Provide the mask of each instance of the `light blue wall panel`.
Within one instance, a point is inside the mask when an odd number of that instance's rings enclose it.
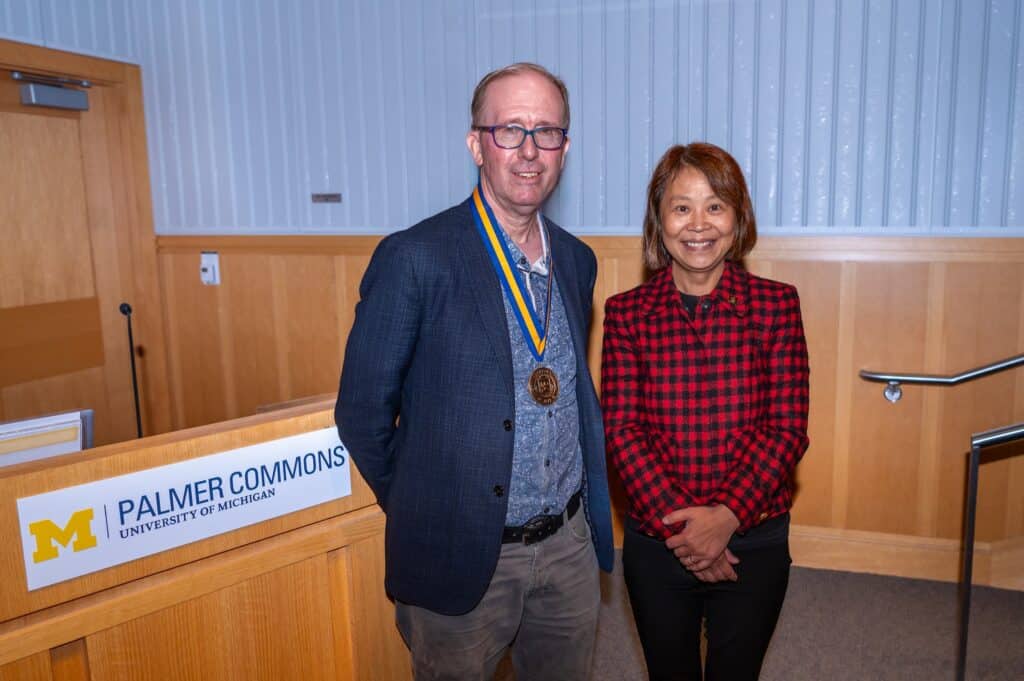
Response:
[[[757,137],[757,101],[759,54],[761,35],[756,27],[760,18],[759,9],[756,3],[732,2],[731,58],[733,66],[732,75],[728,78],[729,86],[730,112],[728,116],[729,127],[724,145],[747,172],[747,182],[752,191],[754,178],[748,170],[755,166],[756,152],[755,141]],[[685,69],[685,62],[681,62],[677,69]]]
[[[1008,120],[1008,136],[1006,147],[1009,155],[1003,191],[1003,221],[999,224],[1016,225],[1024,224],[1024,103],[1019,100],[1024,91],[1024,41],[1020,38],[1024,30],[1024,12],[1017,2],[1015,10],[1013,46],[1010,55],[1011,61],[1007,86],[1010,93]]]
[[[752,163],[749,170],[751,189],[755,203],[755,209],[762,225],[778,225],[781,212],[779,189],[780,177],[779,172],[780,142],[783,131],[782,106],[785,94],[782,78],[786,37],[784,31],[783,15],[786,4],[783,0],[766,0],[757,4],[759,16],[754,90],[749,96],[753,97],[755,109],[755,134]]]
[[[861,106],[860,113],[861,141],[856,165],[858,181],[856,195],[860,198],[854,224],[885,226],[888,217],[884,210],[887,193],[888,157],[892,115],[890,83],[894,74],[892,66],[895,50],[893,42],[895,13],[893,4],[885,0],[872,0],[866,5],[861,46],[862,51]]]
[[[780,43],[782,56],[781,63],[779,110],[780,127],[778,160],[779,196],[776,224],[797,228],[805,223],[803,200],[806,189],[805,183],[807,163],[806,142],[808,135],[808,117],[807,106],[811,99],[809,77],[811,63],[808,58],[814,34],[809,31],[810,9],[808,0],[796,0],[784,4],[781,19],[782,32]]]
[[[1007,78],[986,77],[982,97],[978,147],[979,159],[977,175],[978,181],[975,197],[976,204],[972,220],[973,224],[1004,224],[1004,204],[1005,180],[1009,147],[1011,106],[1013,91],[1009,85],[1013,68],[1017,15],[1020,9],[1020,2],[1009,0],[992,0],[990,9],[987,46],[985,57],[989,66],[986,70],[993,73],[1002,72],[1007,74]]]
[[[548,0],[421,0],[0,0],[0,35],[51,46],[138,61],[143,67],[156,225],[161,233],[364,233],[397,230],[465,197],[477,177],[464,145],[470,95],[480,75],[514,60],[538,60],[563,77],[571,90],[572,145],[561,185],[547,207],[548,213],[577,233],[636,234],[641,226],[649,173],[669,144],[705,139],[731,149],[747,175],[761,227],[767,233],[1024,234],[1024,11],[1019,0]],[[342,204],[311,204],[313,192],[341,192]]]
[[[921,24],[922,8],[918,5],[905,3],[894,6],[891,17],[892,46],[889,52],[888,74],[886,78],[888,121],[880,212],[886,226],[904,230],[913,224],[911,201],[914,189],[915,132],[920,111],[919,102],[920,92],[917,86],[921,56]]]
[[[45,39],[42,23],[41,8],[38,1],[20,0],[0,0],[0,37],[35,44],[45,44]]]
[[[629,135],[631,129],[641,130],[640,126],[632,126],[629,104],[632,98],[643,96],[638,92],[634,92],[634,85],[629,76],[630,50],[628,5],[620,2],[605,2],[603,15],[604,31],[603,65],[605,125],[602,133],[606,159],[606,205],[602,223],[618,225],[630,224],[628,213],[628,167],[637,160],[630,156]],[[580,147],[589,145],[589,138],[580,138]],[[623,159],[629,159],[629,163],[622,163]],[[587,115],[585,109],[580,115]]]
[[[837,122],[836,115],[836,103],[838,99],[837,72],[839,38],[838,6],[834,3],[820,3],[810,2],[808,7],[809,43],[809,79],[806,107],[807,125],[804,178],[804,193],[801,197],[801,211],[804,225],[822,226],[831,225],[834,190],[835,166],[832,161]]]
[[[578,224],[602,225],[607,224],[608,187],[607,172],[610,164],[607,152],[607,138],[611,131],[606,104],[609,88],[621,87],[621,83],[613,86],[603,75],[606,70],[606,43],[607,17],[599,0],[582,0],[578,10],[580,49],[579,73],[570,85],[570,92],[578,91],[573,128],[574,144],[570,152],[574,156],[570,172],[582,174],[582,185],[576,199],[582,208]],[[596,70],[602,73],[602,78],[589,78],[585,75]]]
[[[132,0],[0,0],[0,37],[59,49],[135,63],[139,60],[131,24]]]

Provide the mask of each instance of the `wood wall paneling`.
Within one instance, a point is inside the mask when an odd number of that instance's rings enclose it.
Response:
[[[122,276],[128,275],[130,284],[126,289],[132,296],[137,362],[145,431],[149,434],[166,432],[171,429],[171,409],[166,340],[154,227],[149,164],[146,140],[146,119],[143,109],[142,74],[139,67],[125,66],[123,79],[118,88],[120,96],[117,105],[125,114],[124,120],[115,127],[114,121],[108,120],[108,138],[118,140],[111,160],[115,187],[124,200],[115,204],[119,238],[133,267],[129,270],[122,269]]]
[[[202,285],[199,276],[199,254],[177,255],[164,259],[160,267],[165,295],[164,309],[169,330],[168,341],[176,351],[171,353],[172,392],[175,410],[174,426],[179,429],[229,419],[227,394],[229,389],[224,380],[224,355],[219,317],[224,287]]]
[[[51,649],[50,657],[54,681],[91,681],[92,677],[90,673],[86,641],[83,637]]]
[[[104,338],[99,300],[94,297],[55,302],[0,308],[0,327],[4,330],[0,338],[0,388],[105,365],[106,359],[104,352]]]
[[[1011,239],[864,238],[765,237],[747,260],[750,271],[795,284],[800,292],[811,361],[811,446],[797,471],[798,489],[793,521],[802,528],[868,533],[873,543],[886,536],[958,541],[963,502],[963,456],[971,432],[1024,420],[1024,373],[1019,370],[951,388],[904,387],[904,399],[893,405],[882,398],[882,385],[861,380],[856,373],[862,369],[950,374],[1020,352],[1024,315],[1024,243]],[[217,341],[199,338],[182,328],[178,316],[171,326],[170,357],[185,368],[181,379],[202,386],[207,379],[195,371],[197,353],[234,358],[233,387],[210,386],[212,392],[235,390],[235,409],[242,413],[257,402],[242,395],[260,393],[283,401],[302,397],[299,382],[277,376],[277,366],[294,362],[290,347],[299,342],[303,352],[322,359],[317,365],[289,364],[288,372],[308,371],[306,390],[328,393],[336,389],[338,366],[358,294],[358,284],[378,237],[160,237],[161,268],[189,279],[176,289],[178,278],[166,276],[168,307],[176,315],[216,326]],[[1024,461],[1009,459],[982,469],[979,541],[1001,542],[1020,536],[1024,521]],[[588,357],[596,380],[599,370],[604,298],[641,283],[644,275],[637,237],[586,237],[599,259]],[[222,298],[198,296],[198,251],[218,250],[227,267]],[[829,536],[827,555],[843,560],[856,555],[851,535]],[[956,556],[945,546],[933,556],[936,575],[955,574]],[[216,420],[225,408],[219,403],[206,412],[193,406],[183,426]],[[610,475],[618,538],[625,501],[615,473]],[[253,320],[248,309],[273,308],[274,320]],[[305,331],[313,318],[326,320],[336,330]],[[234,317],[211,323],[229,299]],[[887,559],[900,560],[910,549],[899,543]],[[934,564],[906,562],[907,570]],[[217,376],[225,376],[214,358]]]
[[[170,360],[175,381],[175,424],[181,428],[210,422],[210,414],[215,411],[224,419],[256,413],[257,407],[336,390],[345,336],[351,324],[354,302],[343,309],[338,305],[350,302],[354,270],[361,277],[366,258],[357,258],[353,268],[343,256],[323,255],[272,256],[263,254],[222,253],[220,286],[203,286],[198,277],[198,253],[176,254],[164,259],[161,269],[166,290],[166,311],[172,346],[176,348]]]
[[[847,528],[912,535],[916,528],[917,488],[922,410],[921,390],[906,390],[903,399],[894,405],[880,398],[880,385],[857,380],[852,385],[851,417],[853,425],[849,437],[848,502]],[[925,339],[928,283],[928,265],[912,263],[886,264],[861,262],[856,265],[856,288],[853,299],[842,304],[855,306],[853,355],[855,367],[879,369],[894,368],[910,371],[919,370],[921,354]]]
[[[226,681],[248,681],[252,679],[338,679],[333,662],[329,601],[315,585],[326,585],[328,575],[325,556],[319,556],[264,574],[91,635],[87,638],[92,673],[95,678],[110,681],[145,679],[156,681],[177,681],[181,679],[218,679]]]
[[[343,360],[349,330],[354,322],[355,312],[355,307],[359,297],[359,284],[369,262],[369,255],[336,255],[334,259],[335,269],[336,304],[338,347],[338,359],[339,375]],[[336,383],[331,389],[337,391]]]
[[[277,351],[278,326],[275,321],[277,315],[273,293],[276,283],[272,275],[271,256],[258,254],[248,257],[228,253],[221,256],[222,278],[218,299],[221,336],[224,340],[224,365],[228,398],[228,412],[235,416],[254,413],[258,407],[288,399],[281,389],[279,357]],[[195,277],[199,265],[192,256],[182,256],[190,259]]]
[[[798,467],[796,479],[800,503],[793,508],[794,523],[816,526],[829,526],[832,522],[833,471],[834,460],[832,455],[836,416],[835,407],[837,394],[836,373],[840,307],[836,303],[839,299],[842,265],[834,262],[775,262],[770,277],[794,284],[799,292],[809,354],[811,406],[809,416],[809,447]]]
[[[1007,519],[1007,536],[1011,537],[1024,536],[1024,493],[1011,493],[1008,499],[1006,511]],[[1011,461],[1008,483],[1010,491],[1024,490],[1024,456]],[[1015,378],[1015,396],[1014,403],[1016,415],[1024,414],[1024,371],[1017,371]],[[1024,346],[1024,305],[1020,311],[1017,335],[1018,341],[1018,347]],[[1021,300],[1024,300],[1024,277],[1018,283],[1018,289]]]
[[[354,571],[352,558],[349,546],[327,552],[328,574],[327,594],[330,600],[332,626],[332,635],[335,669],[346,678],[355,678],[355,655],[353,638],[357,623],[352,610],[352,588],[351,581]]]
[[[276,257],[271,261],[274,286],[274,320],[277,332],[279,357],[286,370],[280,375],[287,380],[282,386],[284,393],[289,396],[314,395],[336,389],[341,366],[336,349],[340,346],[335,279],[335,266],[331,255]]]
[[[43,651],[16,661],[0,665],[0,681],[53,681],[51,669],[50,655],[48,651]]]
[[[1024,339],[1018,337],[1019,312],[1024,305],[1019,284],[1024,278],[1024,265],[1011,263],[955,263],[948,266],[943,335],[942,339],[948,373],[959,372],[1024,352]],[[943,393],[944,403],[942,418],[938,428],[939,477],[937,483],[940,499],[955,499],[963,496],[971,434],[1024,420],[1015,408],[1015,394],[1018,369],[969,382]],[[978,539],[984,541],[1008,538],[1006,512],[1010,495],[1008,487],[1013,459],[983,464],[979,480]],[[938,521],[939,536],[960,537],[962,530],[962,513],[959,505],[940,504]],[[1018,488],[1017,497],[1024,492]]]
[[[356,564],[364,566],[363,570],[348,572],[348,581],[350,590],[349,601],[351,608],[351,633],[355,654],[351,679],[357,681],[402,681],[412,678],[411,666],[408,652],[394,624],[394,607],[385,594],[381,580],[384,574],[384,535],[380,534],[349,546],[351,560]],[[379,632],[388,632],[382,637]]]

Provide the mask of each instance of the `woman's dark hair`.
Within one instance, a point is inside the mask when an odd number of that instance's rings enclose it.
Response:
[[[642,250],[646,266],[652,270],[658,270],[669,264],[671,259],[662,242],[661,202],[666,192],[678,173],[687,168],[692,168],[702,173],[717,196],[734,209],[737,219],[735,240],[726,256],[728,260],[739,261],[753,249],[757,239],[755,218],[749,193],[741,168],[729,153],[714,144],[694,142],[687,145],[675,145],[668,149],[655,167],[648,187],[647,204],[643,227]]]

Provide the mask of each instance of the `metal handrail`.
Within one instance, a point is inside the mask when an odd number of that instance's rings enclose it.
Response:
[[[959,592],[960,610],[960,632],[956,676],[957,681],[965,680],[968,630],[972,580],[974,545],[978,490],[979,471],[982,449],[1024,439],[1024,423],[1019,423],[971,435],[971,449],[969,465],[964,528],[964,551]]]
[[[1024,438],[1024,423],[1021,423],[991,430],[972,435],[971,442],[972,448],[976,447],[981,448],[1000,445],[1019,439]]]
[[[862,370],[858,373],[863,380],[888,383],[883,393],[887,400],[894,403],[902,397],[902,391],[901,384],[940,385],[945,386],[954,385],[986,376],[1015,367],[1024,365],[1024,353],[1000,361],[957,374],[946,376],[930,374],[905,374]]]

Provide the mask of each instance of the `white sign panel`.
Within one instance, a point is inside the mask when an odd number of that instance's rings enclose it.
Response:
[[[20,499],[16,501],[29,591],[350,495],[351,481],[348,454],[333,427]]]

